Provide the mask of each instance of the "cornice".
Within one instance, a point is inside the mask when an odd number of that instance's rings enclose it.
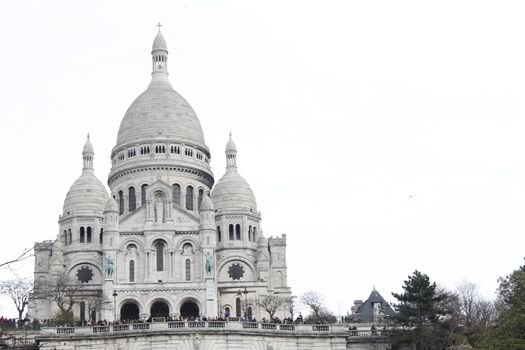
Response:
[[[115,171],[111,170],[108,180],[108,184],[111,188],[114,182],[118,179],[128,175],[142,172],[151,171],[156,171],[160,170],[165,171],[173,171],[193,175],[199,178],[208,185],[209,188],[212,188],[214,183],[214,178],[211,172],[204,171],[204,170],[188,166],[175,165],[157,164],[152,164],[150,165],[141,165],[126,167],[123,169]]]

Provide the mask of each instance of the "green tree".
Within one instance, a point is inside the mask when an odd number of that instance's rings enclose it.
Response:
[[[398,313],[394,317],[394,326],[391,332],[392,349],[400,349],[406,347],[413,347],[417,350],[439,350],[446,349],[453,344],[455,324],[457,320],[454,311],[456,309],[457,299],[455,295],[438,289],[435,283],[431,283],[428,276],[416,270],[404,283],[402,293],[391,293],[399,301],[395,306]]]
[[[498,289],[498,305],[500,313],[495,325],[487,330],[481,335],[476,347],[483,350],[521,350],[525,349],[525,264],[508,276],[499,279],[500,285]]]

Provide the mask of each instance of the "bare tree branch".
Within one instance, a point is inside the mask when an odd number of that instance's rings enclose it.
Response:
[[[285,301],[282,297],[274,295],[268,295],[259,299],[257,304],[269,314],[271,320],[272,319],[273,319],[276,312],[284,305]]]
[[[0,292],[5,295],[11,298],[17,309],[19,315],[19,319],[21,319],[26,306],[28,304],[29,296],[33,288],[33,284],[30,280],[22,278],[18,278],[16,279],[12,279],[5,281],[0,282]]]

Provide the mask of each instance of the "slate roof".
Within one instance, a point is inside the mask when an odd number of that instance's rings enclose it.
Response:
[[[369,322],[374,322],[374,304],[379,302],[380,306],[380,315],[387,316],[392,316],[396,313],[389,304],[374,288],[367,300],[359,306],[355,313],[351,315],[352,321]]]

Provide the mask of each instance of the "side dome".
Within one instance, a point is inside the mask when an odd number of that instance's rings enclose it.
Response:
[[[226,173],[216,184],[212,192],[211,198],[217,210],[248,209],[252,211],[257,212],[256,200],[253,192],[251,188],[244,178],[240,174],[236,173]]]
[[[89,134],[88,139],[83,149],[83,168],[81,176],[73,183],[68,192],[64,201],[63,210],[63,214],[66,215],[76,212],[95,211],[102,214],[109,197],[106,189],[99,179],[95,175],[93,169],[93,161],[94,155],[93,148],[89,140]]]
[[[217,210],[249,210],[255,212],[257,212],[256,200],[253,191],[245,179],[237,172],[236,159],[237,150],[230,133],[230,137],[226,147],[226,159],[227,165],[226,172],[222,178],[218,181],[213,190],[211,196],[214,205]]]
[[[83,172],[83,174],[73,183],[68,192],[64,201],[63,209],[64,215],[74,212],[81,211],[96,211],[102,213],[108,200],[108,194],[104,186],[93,173]]]

